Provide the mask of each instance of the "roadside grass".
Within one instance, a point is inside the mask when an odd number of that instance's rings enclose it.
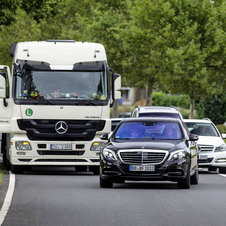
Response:
[[[3,180],[2,179],[4,171],[4,168],[2,163],[0,163],[0,187],[3,183]]]

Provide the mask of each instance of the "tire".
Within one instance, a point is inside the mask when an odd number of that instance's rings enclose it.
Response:
[[[75,166],[76,173],[77,172],[86,172],[87,170],[87,166]]]
[[[99,178],[100,183],[100,187],[103,188],[112,188],[113,186],[113,182],[108,180],[104,180],[100,175],[100,180]]]
[[[226,167],[220,167],[219,169],[219,173],[224,174],[226,174]]]
[[[11,165],[11,172],[14,174],[23,174],[23,173],[25,170],[25,166],[23,166]]]
[[[192,175],[190,179],[190,183],[194,185],[197,185],[199,181],[199,173],[197,168],[196,171],[193,175]]]
[[[9,139],[9,135],[8,137],[7,134],[3,133],[5,134],[2,134],[2,140],[1,151],[3,155],[3,163],[5,166],[5,168],[8,172],[11,168],[11,164],[10,163],[8,154],[9,150],[9,140],[7,143],[7,139]]]
[[[213,171],[214,172],[218,169],[216,167],[210,166],[209,168],[208,166],[208,171]]]
[[[190,187],[190,167],[189,165],[187,172],[186,178],[183,180],[177,182],[177,185],[178,189],[189,189]]]

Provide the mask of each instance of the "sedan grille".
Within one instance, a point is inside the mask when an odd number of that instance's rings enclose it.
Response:
[[[126,164],[136,164],[140,165],[151,164],[161,164],[165,159],[167,157],[168,151],[157,151],[149,150],[151,151],[145,150],[128,150],[124,151],[119,151],[118,154],[121,161]]]
[[[203,152],[209,152],[213,151],[214,146],[212,145],[198,145],[200,151]]]

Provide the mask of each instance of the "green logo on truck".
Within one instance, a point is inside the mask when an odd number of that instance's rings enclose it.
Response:
[[[33,110],[29,108],[25,110],[25,114],[28,116],[32,116],[33,114]]]

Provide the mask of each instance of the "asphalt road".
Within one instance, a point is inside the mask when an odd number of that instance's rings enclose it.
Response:
[[[226,210],[226,178],[216,173],[200,172],[200,181],[199,185],[192,185],[190,190],[178,190],[175,183],[169,182],[127,182],[124,184],[114,184],[113,189],[101,189],[99,186],[99,177],[89,173],[76,173],[73,168],[47,168],[42,171],[37,171],[27,172],[21,175],[16,175],[16,184],[11,206],[2,226],[21,226],[25,225],[40,226],[60,226],[64,225],[83,226],[114,226],[118,225],[123,226],[178,226],[196,225],[203,226],[220,226],[225,225],[226,219],[225,208]]]

